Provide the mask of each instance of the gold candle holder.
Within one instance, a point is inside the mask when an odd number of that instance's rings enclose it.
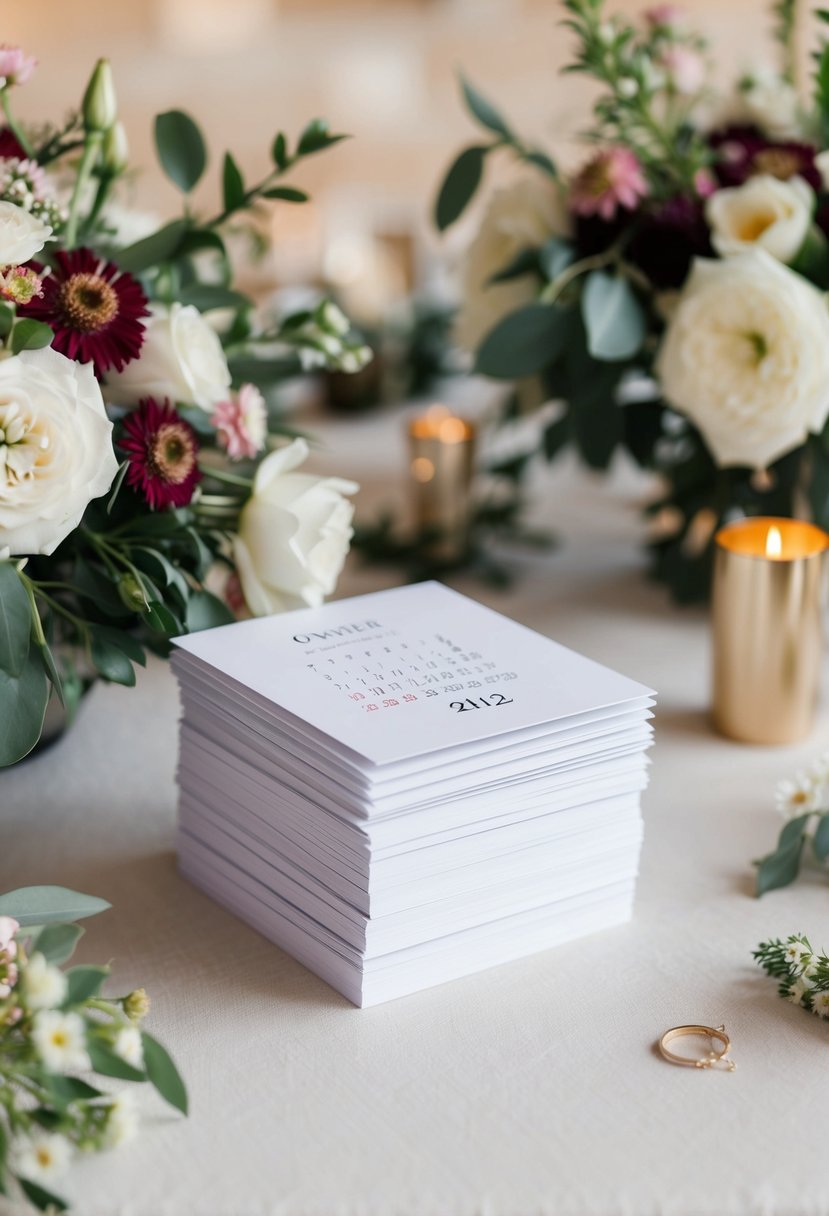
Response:
[[[444,406],[437,405],[429,408],[426,413],[411,420],[408,427],[411,475],[414,493],[417,530],[430,554],[441,560],[450,561],[462,556],[468,542],[471,503],[470,493],[474,469],[476,436],[476,429],[472,423],[454,415]]]
[[[829,545],[829,536],[815,525],[796,520],[761,517],[742,520],[725,526],[716,534],[713,591],[713,717],[715,726],[725,735],[744,742],[763,744],[789,744],[804,738],[813,726],[822,656],[822,615],[824,556]]]

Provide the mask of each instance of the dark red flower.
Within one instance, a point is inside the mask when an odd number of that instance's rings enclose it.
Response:
[[[21,159],[26,159],[27,153],[9,126],[4,126],[0,128],[0,159],[12,158]]]
[[[627,258],[643,272],[658,290],[677,289],[683,285],[695,258],[714,256],[709,229],[704,217],[704,204],[699,200],[680,195],[650,210],[642,219],[627,248]]]
[[[191,501],[195,487],[201,477],[197,463],[198,445],[195,431],[166,399],[161,405],[154,398],[145,398],[123,420],[124,434],[118,443],[129,461],[127,481],[130,486],[143,495],[152,510],[184,506]]]
[[[822,189],[821,175],[815,164],[816,146],[804,142],[769,140],[757,127],[733,125],[714,132],[709,141],[717,156],[714,169],[721,186],[732,187],[741,185],[751,177],[764,174],[785,180],[797,175],[805,179],[816,192]]]
[[[50,269],[33,262],[32,266],[42,277],[42,295],[19,310],[22,314],[49,324],[56,335],[51,346],[68,357],[82,363],[91,362],[99,379],[110,367],[120,372],[126,364],[138,356],[144,339],[144,326],[141,318],[148,315],[147,299],[140,285],[130,274],[123,272],[113,263],[100,258],[87,247],[67,252],[62,251],[55,253],[55,265]]]

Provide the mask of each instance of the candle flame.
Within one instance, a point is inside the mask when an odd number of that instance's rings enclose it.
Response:
[[[767,558],[779,558],[782,554],[782,536],[779,528],[775,526],[771,526],[767,534],[765,552]]]

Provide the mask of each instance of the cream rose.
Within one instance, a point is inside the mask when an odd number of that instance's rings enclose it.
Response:
[[[112,425],[107,418],[101,391],[90,364],[78,364],[48,347],[0,361],[0,550],[11,555],[50,554],[78,524],[89,502],[107,492],[118,469],[111,439]]]
[[[757,245],[782,262],[791,262],[800,251],[809,232],[816,201],[815,195],[808,183],[798,176],[784,182],[772,176],[762,175],[750,179],[739,187],[718,190],[706,202],[706,217],[711,228],[713,247],[724,257],[739,253]]]
[[[128,363],[120,373],[107,373],[106,397],[116,404],[133,405],[146,396],[189,404],[208,410],[227,397],[231,379],[219,337],[195,307],[174,303],[170,308],[154,304],[150,317],[144,320],[145,336],[139,357]]]
[[[474,351],[489,331],[506,315],[533,300],[537,294],[537,283],[530,274],[502,283],[490,284],[492,276],[503,270],[518,253],[529,247],[539,247],[552,237],[567,235],[569,228],[567,212],[556,187],[539,176],[522,179],[495,191],[490,198],[478,232],[468,248],[461,269],[461,306],[456,325],[456,337],[462,347]]]
[[[308,457],[308,444],[300,438],[268,456],[258,467],[252,496],[241,513],[238,535],[234,538],[233,553],[246,603],[255,617],[303,606],[317,606],[334,590],[352,539],[353,505],[342,496],[355,493],[359,488],[355,483],[337,478],[320,478],[293,471]]]
[[[52,233],[51,227],[37,218],[24,208],[10,202],[0,202],[0,266],[18,265],[27,262],[41,250]]]
[[[666,400],[689,417],[699,428],[719,465],[763,468],[805,440],[808,433],[821,431],[829,414],[829,313],[825,297],[806,281],[763,250],[755,248],[723,261],[697,260],[667,330],[656,366]]]

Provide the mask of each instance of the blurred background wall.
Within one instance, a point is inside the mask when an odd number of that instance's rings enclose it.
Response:
[[[283,281],[356,276],[368,269],[377,236],[393,254],[375,274],[393,281],[377,286],[378,300],[396,289],[395,278],[417,278],[437,247],[427,223],[435,186],[453,151],[475,134],[458,101],[456,74],[460,67],[511,116],[517,128],[572,160],[578,155],[571,138],[586,118],[591,88],[579,78],[556,76],[568,54],[569,36],[558,25],[562,12],[554,0],[4,0],[3,41],[21,44],[40,58],[39,72],[17,98],[22,117],[38,121],[57,117],[78,101],[95,57],[106,54],[113,61],[121,109],[137,165],[147,171],[131,185],[132,202],[165,216],[177,209],[177,198],[155,167],[151,136],[153,114],[173,106],[187,109],[199,119],[212,149],[212,174],[199,190],[197,207],[216,204],[222,151],[230,147],[251,180],[267,168],[269,143],[278,126],[295,134],[310,117],[320,115],[355,138],[306,164],[294,182],[314,193],[313,207],[278,206],[266,221],[281,243],[275,275]],[[734,72],[772,57],[765,37],[769,24],[765,0],[686,0],[685,10],[717,42],[721,68]],[[635,14],[646,3],[610,2],[609,10]]]

